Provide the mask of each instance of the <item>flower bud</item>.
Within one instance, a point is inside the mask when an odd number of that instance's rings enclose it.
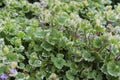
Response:
[[[6,45],[3,49],[4,54],[8,54],[9,53],[9,49]]]
[[[16,68],[18,64],[17,62],[12,62],[9,64],[11,68]]]

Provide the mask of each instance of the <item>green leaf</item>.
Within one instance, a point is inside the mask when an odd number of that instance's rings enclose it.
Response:
[[[60,58],[64,58],[64,55],[62,54],[57,54],[57,57]]]
[[[8,55],[7,53],[7,59],[9,62],[14,61],[18,61],[18,59],[17,54],[13,53],[9,53]]]
[[[108,75],[106,76],[107,80],[119,80],[120,78],[119,77],[115,77],[110,75]]]
[[[27,26],[25,29],[26,34],[29,36],[33,36],[34,31],[35,33],[35,28],[31,27],[32,26]]]
[[[30,54],[30,59],[38,59],[37,53],[34,52]]]
[[[42,70],[41,70],[37,72],[35,76],[36,76],[37,79],[41,79],[44,80],[42,79],[46,76],[46,72]]]
[[[34,38],[37,39],[44,39],[48,31],[47,30],[45,31],[44,29],[44,32],[41,28],[37,28],[35,32],[34,33]]]
[[[75,78],[74,73],[70,70],[66,72],[66,76],[68,80],[75,80]]]
[[[103,80],[103,78],[102,75],[103,77],[102,73],[99,72],[96,78],[96,80]]]
[[[68,14],[64,12],[65,13],[63,13],[59,16],[57,16],[57,20],[55,21],[59,22],[57,23],[63,25],[66,21],[67,18],[68,20],[69,16]]]
[[[21,61],[25,60],[25,57],[23,55],[19,54],[18,55],[18,59]]]
[[[89,79],[94,78],[96,78],[97,74],[96,76],[97,72],[94,70],[88,72],[88,77]]]
[[[4,65],[5,66],[0,66],[0,75],[3,73],[8,71],[8,66]]]
[[[10,42],[12,42],[10,43],[16,46],[21,46],[21,39],[17,37],[13,37],[15,38],[11,38]]]
[[[57,38],[51,37],[53,36],[48,36],[47,40],[46,40],[49,44],[54,45],[55,45],[56,41]]]
[[[40,56],[45,57],[51,57],[49,56],[53,53],[47,53],[49,52],[45,51],[41,53],[43,54]]]
[[[25,33],[21,31],[20,30],[17,34],[17,35],[19,38],[23,38],[25,35]]]
[[[107,75],[108,74],[107,69],[107,64],[104,63],[102,67],[101,66],[101,71],[105,74]]]
[[[17,77],[16,75],[16,80],[24,80],[25,79],[25,75],[22,73],[18,72]]]
[[[25,64],[23,63],[19,63],[19,64],[18,68],[23,69],[25,68]]]
[[[47,51],[51,51],[52,50],[52,46],[46,42],[44,41],[41,45],[41,47]]]
[[[64,67],[65,61],[66,60],[59,58],[57,60],[56,58],[54,62],[53,60],[54,65],[59,69],[62,69],[63,65]]]
[[[100,27],[102,26],[98,26],[97,25],[96,30],[100,32],[104,32],[105,31],[104,28]]]
[[[32,71],[31,70],[31,68],[32,66],[28,64],[25,66],[25,70],[28,72]]]
[[[114,61],[110,61],[109,63],[108,61],[107,68],[108,73],[112,76],[115,76],[116,77],[120,75],[120,66],[117,65],[117,63],[116,65]]]
[[[65,48],[67,44],[67,38],[65,37],[61,37],[63,38],[60,38],[58,47],[61,48]]]
[[[29,64],[33,67],[40,67],[42,63],[40,60],[34,60],[30,59],[29,62]]]
[[[76,56],[74,60],[75,62],[79,62],[83,60],[84,59],[80,56]]]
[[[55,66],[56,67],[59,69],[63,69],[62,68],[65,64],[66,63],[64,59],[63,60],[63,55],[59,54],[58,56],[57,54],[57,57],[52,56],[51,59],[51,60]]]
[[[86,51],[83,51],[82,56],[86,61],[90,62],[94,61],[94,57],[91,55],[92,54]]]
[[[102,42],[100,38],[101,37],[96,37],[93,41],[93,46],[97,48],[100,48],[102,44]]]

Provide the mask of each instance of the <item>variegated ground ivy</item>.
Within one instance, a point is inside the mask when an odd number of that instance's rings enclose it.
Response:
[[[0,0],[0,76],[1,80],[120,80],[120,4],[114,5],[110,4],[117,4],[111,2],[115,0],[56,0]]]

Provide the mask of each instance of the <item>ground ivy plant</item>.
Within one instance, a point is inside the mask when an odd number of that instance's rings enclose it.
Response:
[[[114,5],[110,4],[117,4],[111,0],[0,0],[0,79],[3,80],[120,80],[120,18],[119,20],[120,14],[120,4]]]

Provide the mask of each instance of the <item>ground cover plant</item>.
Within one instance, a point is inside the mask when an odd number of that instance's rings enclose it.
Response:
[[[0,0],[0,79],[3,80],[120,80],[120,4],[112,0]]]

